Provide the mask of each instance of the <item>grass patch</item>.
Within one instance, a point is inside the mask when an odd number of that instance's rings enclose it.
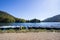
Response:
[[[60,29],[56,30],[58,29],[47,29],[45,28],[41,29],[43,28],[37,29],[32,28],[30,29],[26,29],[26,27],[23,27],[19,28],[14,28],[16,29],[11,28],[2,30],[0,28],[0,33],[21,33],[32,32],[60,32]]]

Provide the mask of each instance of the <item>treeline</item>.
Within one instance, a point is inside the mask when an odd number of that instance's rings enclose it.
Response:
[[[17,18],[13,16],[6,12],[2,11],[0,11],[0,23],[37,23],[41,21],[37,19],[26,20],[21,18]]]
[[[17,18],[15,18],[15,22],[20,23],[39,23],[41,21],[37,19],[26,20],[24,19],[19,18],[21,19]]]

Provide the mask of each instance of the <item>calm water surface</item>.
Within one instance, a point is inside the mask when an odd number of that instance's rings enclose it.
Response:
[[[0,27],[6,27],[4,28],[9,27],[18,27],[22,26],[29,27],[50,27],[54,28],[52,27],[59,28],[60,28],[60,22],[42,22],[40,23],[0,23]]]

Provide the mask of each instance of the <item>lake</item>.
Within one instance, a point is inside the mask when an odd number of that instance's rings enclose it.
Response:
[[[3,28],[12,27],[18,27],[22,26],[27,27],[47,27],[56,28],[60,28],[60,22],[41,22],[39,23],[0,23],[0,28],[3,27]]]

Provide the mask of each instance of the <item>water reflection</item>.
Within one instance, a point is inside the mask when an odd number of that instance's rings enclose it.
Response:
[[[8,26],[12,24],[13,23],[0,23],[0,26]]]
[[[10,26],[9,27],[11,26],[12,27],[18,27],[22,26],[27,27],[51,27],[60,28],[60,22],[43,22],[39,23],[0,23],[0,27],[6,26],[4,27],[8,26],[6,27]]]

